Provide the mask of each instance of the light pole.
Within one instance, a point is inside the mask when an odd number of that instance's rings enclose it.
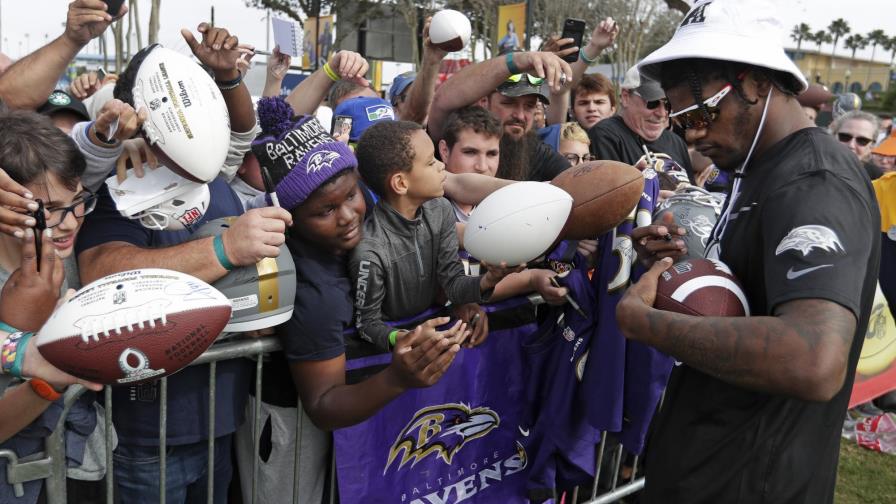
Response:
[[[851,71],[852,70],[848,69],[845,72],[845,79],[844,92],[846,93],[850,92],[849,87],[849,82],[851,75]]]

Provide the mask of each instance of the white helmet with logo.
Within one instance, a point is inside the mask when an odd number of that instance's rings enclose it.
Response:
[[[203,217],[209,206],[210,194],[207,184],[202,184],[190,181],[174,173],[166,167],[160,167],[156,169],[146,169],[143,177],[138,177],[129,169],[126,178],[120,181],[117,175],[109,177],[106,181],[110,195],[120,213],[126,217],[139,220],[144,227],[156,230],[181,230],[189,228]]]

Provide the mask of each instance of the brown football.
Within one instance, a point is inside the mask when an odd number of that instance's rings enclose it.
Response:
[[[750,316],[749,304],[740,282],[733,275],[728,266],[718,261],[700,258],[695,258],[676,263],[662,273],[658,282],[657,291],[654,307],[658,309],[697,316]]]
[[[580,164],[566,170],[555,177],[550,183],[567,191],[573,198],[573,207],[566,224],[560,235],[564,240],[593,239],[622,223],[639,202],[644,188],[644,178],[639,170],[627,164],[614,161],[600,160]]]

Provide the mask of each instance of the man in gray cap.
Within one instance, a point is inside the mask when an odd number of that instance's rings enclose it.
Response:
[[[738,277],[743,289],[727,288],[748,300],[750,317],[692,316],[653,308],[659,279],[685,247],[666,237],[684,233],[670,218],[634,229],[631,238],[643,264],[651,265],[617,305],[616,318],[626,336],[675,357],[680,363],[671,373],[663,407],[654,420],[646,457],[646,486],[642,503],[833,503],[841,430],[875,295],[880,257],[880,214],[871,184],[855,155],[807,118],[795,96],[808,87],[805,77],[785,53],[781,44],[785,34],[771,2],[763,0],[707,0],[697,3],[685,17],[670,41],[639,63],[640,72],[660,80],[673,111],[670,115],[702,155],[709,157],[718,168],[734,175],[730,193],[705,253],[707,258],[721,260],[715,267]]]
[[[637,67],[633,66],[626,72],[620,94],[620,109],[617,115],[599,122],[587,131],[591,142],[591,152],[599,159],[620,161],[632,165],[649,166],[655,169],[654,162],[659,154],[664,154],[687,172],[692,179],[692,169],[686,145],[682,139],[669,130],[668,105],[665,94],[657,81],[639,74]]]

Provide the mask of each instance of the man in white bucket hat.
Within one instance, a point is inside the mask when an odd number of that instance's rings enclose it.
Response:
[[[640,72],[661,82],[671,106],[671,116],[701,153],[735,177],[725,210],[714,231],[706,256],[723,261],[743,284],[752,316],[740,318],[696,317],[652,309],[659,277],[684,250],[683,230],[670,219],[637,229],[631,234],[643,264],[652,265],[617,306],[617,318],[625,335],[668,353],[682,363],[672,371],[663,408],[654,421],[646,456],[647,478],[643,502],[710,503],[832,503],[836,478],[840,431],[870,313],[879,266],[879,214],[870,182],[854,155],[832,137],[809,123],[795,96],[807,87],[805,79],[780,46],[784,35],[770,3],[756,0],[708,0],[697,3],[683,20],[671,40],[639,63]]]

